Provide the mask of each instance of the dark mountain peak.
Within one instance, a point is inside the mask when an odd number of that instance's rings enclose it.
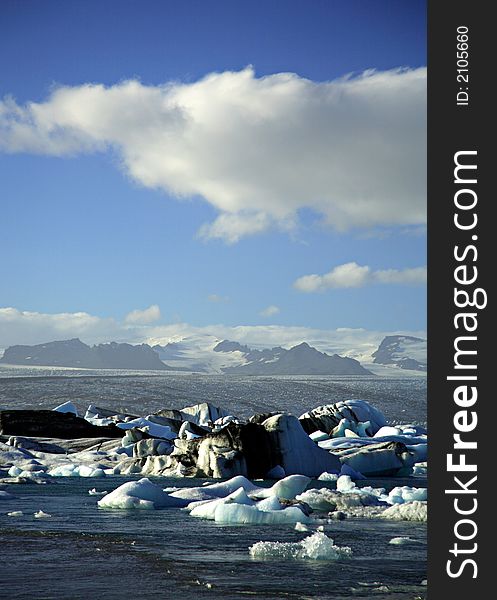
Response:
[[[235,342],[237,341],[223,340],[217,344],[213,349],[216,352],[228,352],[239,351],[243,353],[248,353],[252,350],[248,346],[239,344],[241,343]]]
[[[12,346],[6,349],[0,361],[7,364],[41,366],[51,366],[98,369],[102,368],[140,370],[171,370],[160,359],[156,352],[149,346],[145,344],[135,346],[125,343],[112,342],[91,347],[84,343],[77,337],[69,340],[55,341],[32,346]]]
[[[384,338],[377,349],[372,355],[374,364],[393,365],[405,369],[422,371],[426,371],[426,339],[405,335],[391,335]]]

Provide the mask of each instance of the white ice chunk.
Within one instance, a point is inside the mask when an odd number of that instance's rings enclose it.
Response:
[[[394,436],[398,436],[402,434],[402,430],[400,428],[391,426],[383,426],[377,431],[373,437],[377,438],[380,437]]]
[[[350,476],[348,475],[342,475],[338,478],[337,483],[337,490],[343,493],[349,492],[354,490],[355,492],[356,485],[352,480]]]
[[[146,418],[141,417],[125,422],[117,423],[117,427],[121,429],[126,430],[134,428],[138,428],[148,433],[151,437],[171,440],[176,438],[177,434],[173,432],[169,426],[160,425],[149,420]]]
[[[258,510],[257,506],[250,506],[230,503],[218,505],[215,512],[215,521],[220,523],[235,524],[280,525],[281,524],[294,524],[298,522],[307,523],[312,521],[298,506],[291,506],[280,510],[266,511]]]
[[[196,517],[214,520],[217,507],[222,504],[227,504],[232,503],[248,505],[253,505],[256,503],[249,498],[243,488],[240,488],[227,497],[209,501],[196,503],[189,514]]]
[[[269,488],[258,488],[248,494],[253,497],[264,498],[275,496],[278,498],[289,500],[293,499],[305,490],[311,480],[309,477],[302,475],[291,475],[279,481]]]
[[[389,542],[389,544],[396,545],[416,544],[420,543],[419,540],[416,540],[409,537],[394,537],[396,538],[392,538]]]
[[[78,412],[77,407],[70,401],[68,401],[64,403],[59,405],[53,409],[51,410],[63,413],[70,413],[75,415],[78,416]]]
[[[329,438],[328,434],[322,431],[318,430],[312,433],[308,436],[315,442],[320,442],[318,441],[328,440]]]
[[[333,540],[321,532],[317,532],[298,543],[284,542],[258,542],[249,548],[250,555],[254,558],[261,559],[275,558],[276,559],[289,559],[336,560],[342,558],[349,558],[352,554],[352,550],[348,547],[341,547],[335,546]]]
[[[416,521],[427,522],[427,502],[421,501],[415,501],[402,504],[395,504],[385,510],[382,514],[383,518],[398,520]]]
[[[232,493],[241,487],[248,493],[252,491],[261,489],[245,477],[240,475],[241,476],[236,476],[224,482],[210,484],[198,487],[186,488],[181,489],[172,493],[171,496],[190,500],[202,500],[225,497]]]
[[[88,491],[88,495],[101,496],[108,494],[108,491],[97,491],[96,488],[93,488]]]
[[[14,517],[18,517],[23,516],[24,513],[21,511],[12,511],[7,513],[7,516]]]
[[[34,517],[37,518],[50,518],[52,515],[43,511],[44,510],[40,510],[35,513],[34,512]]]
[[[113,491],[102,498],[98,502],[98,506],[102,508],[123,509],[129,509],[133,508],[142,509],[155,509],[167,507],[184,507],[186,502],[181,499],[172,497],[163,491],[161,487],[154,484],[147,478],[143,478],[139,480],[127,482],[117,488]]]
[[[334,482],[338,480],[339,475],[334,473],[329,473],[325,472],[320,475],[317,479],[321,481],[325,481]]]
[[[407,502],[411,502],[416,500],[421,501],[427,500],[427,488],[418,488],[406,486],[396,487],[391,490],[389,494],[388,501],[391,504],[401,504]]]

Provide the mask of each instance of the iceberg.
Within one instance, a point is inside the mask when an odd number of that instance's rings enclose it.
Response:
[[[183,500],[179,498],[174,498],[162,490],[160,486],[153,484],[148,478],[143,478],[137,481],[126,482],[100,499],[97,503],[100,508],[123,509],[156,509],[168,507],[185,507],[187,503]]]
[[[248,497],[244,489],[241,486],[240,488],[226,497],[204,502],[193,503],[194,505],[190,512],[190,515],[196,517],[214,520],[217,507],[222,504],[227,504],[231,503],[247,505],[254,505],[256,502]]]
[[[252,506],[231,503],[229,504],[219,504],[215,511],[215,521],[219,523],[232,524],[278,525],[283,524],[291,524],[295,525],[297,522],[308,523],[312,521],[298,506],[291,506],[277,510],[259,510],[257,505]]]
[[[247,492],[249,492],[260,489],[248,479],[243,476],[236,476],[224,482],[195,487],[181,489],[171,493],[171,496],[178,498],[187,499],[190,501],[197,500],[206,500],[225,497],[242,487]]]

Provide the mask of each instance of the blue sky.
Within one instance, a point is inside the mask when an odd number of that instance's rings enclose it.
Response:
[[[4,0],[0,6],[0,97],[13,96],[17,109],[0,111],[0,135],[6,135],[0,165],[2,259],[0,263],[0,306],[47,315],[83,312],[100,319],[123,321],[130,311],[156,305],[161,309],[155,325],[183,322],[195,326],[272,325],[330,330],[342,327],[382,331],[423,331],[426,326],[426,289],[420,269],[426,265],[426,240],[421,210],[408,212],[411,195],[423,205],[424,173],[411,171],[412,160],[396,163],[371,187],[381,209],[370,221],[347,211],[347,204],[354,203],[355,184],[346,185],[350,199],[339,205],[347,214],[339,223],[330,207],[334,178],[315,185],[320,166],[306,158],[322,146],[319,118],[345,114],[340,148],[359,143],[365,127],[381,148],[383,129],[399,145],[396,154],[417,152],[416,161],[425,162],[421,135],[414,150],[409,146],[410,130],[419,131],[418,113],[423,112],[419,78],[399,71],[372,88],[401,90],[398,115],[395,90],[389,98],[365,90],[366,123],[343,105],[310,110],[318,97],[335,95],[326,82],[371,68],[381,72],[404,67],[415,73],[426,64],[425,4],[421,1],[211,1],[37,2]],[[163,146],[146,147],[142,119],[132,137],[122,142],[120,131],[127,128],[121,99],[111,115],[98,116],[98,136],[93,122],[76,132],[59,121],[53,93],[61,85],[75,91],[70,106],[87,111],[83,94],[85,84],[115,86],[123,99],[122,81],[137,79],[146,98],[143,111],[154,127],[155,91],[165,82],[174,82],[176,92],[195,103],[196,93],[206,94],[198,111],[214,111],[218,91],[195,84],[213,72],[226,75],[214,84],[237,90],[246,111],[259,101],[270,131],[254,134],[257,157],[248,165],[245,147],[238,157],[236,137],[227,141],[212,133],[212,172],[206,165],[205,156],[193,146],[183,158],[195,173],[177,178],[148,169]],[[316,143],[310,136],[300,148],[274,147],[262,161],[257,140],[270,140],[298,114],[316,130]],[[45,104],[63,140],[46,140],[41,121],[34,125],[28,102]],[[29,122],[31,141],[20,143],[11,126],[17,117]],[[242,124],[240,147],[252,143],[251,128]],[[347,181],[366,177],[360,165],[351,166]],[[321,277],[331,274],[304,287],[295,282],[313,273]],[[240,119],[240,113],[229,113],[231,103],[217,119]],[[351,263],[346,280],[332,270]],[[114,120],[112,132],[102,143],[102,128]],[[302,172],[293,200],[291,178]],[[278,88],[290,99],[281,109]],[[271,76],[269,97],[265,95],[264,77]],[[390,205],[382,206],[382,194],[391,194]],[[281,79],[280,73],[294,73],[293,80]],[[250,64],[254,70],[244,77],[240,74]],[[307,98],[304,109],[299,104],[300,94]],[[205,126],[217,121],[209,113]],[[275,107],[268,117],[266,101]],[[313,197],[312,203],[305,199],[306,188]],[[265,185],[270,186],[265,210]],[[388,102],[394,108],[380,110]],[[378,131],[373,131],[378,112]]]

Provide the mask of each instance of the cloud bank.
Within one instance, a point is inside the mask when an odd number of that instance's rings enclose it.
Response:
[[[357,288],[373,284],[387,284],[420,285],[425,284],[427,279],[427,271],[426,267],[409,268],[400,270],[394,269],[372,271],[369,266],[361,266],[354,262],[349,262],[334,268],[329,272],[323,275],[313,274],[303,276],[297,279],[293,285],[299,291],[308,293],[324,291],[328,289],[347,288]]]
[[[130,324],[140,325],[144,325],[156,322],[161,319],[161,314],[160,309],[158,305],[152,305],[145,310],[136,309],[127,314],[125,318],[125,323]]]
[[[133,79],[106,88],[102,83],[56,88],[44,102],[19,105],[11,97],[0,101],[0,149],[8,153],[25,152],[61,156],[111,151],[119,156],[126,175],[148,188],[159,189],[178,198],[200,196],[217,210],[218,218],[204,225],[199,232],[203,238],[220,238],[230,243],[273,227],[290,230],[297,222],[300,209],[311,209],[336,230],[383,225],[420,225],[426,220],[426,69],[400,69],[383,72],[372,71],[327,82],[314,82],[286,72],[258,78],[251,67],[238,72],[213,73],[196,82],[147,86]]]
[[[193,326],[187,323],[177,323],[162,325],[133,325],[110,318],[102,318],[82,312],[52,314],[24,311],[9,307],[0,309],[0,356],[6,347],[17,344],[38,344],[50,341],[80,337],[85,343],[92,344],[113,341],[133,343],[165,344],[181,340],[187,337],[215,336],[219,339],[229,339],[258,348],[279,346],[290,347],[305,341],[325,352],[352,356],[361,360],[369,360],[370,356],[384,336],[398,333],[426,338],[426,331],[374,331],[362,329],[342,328],[331,330],[292,326],[263,325],[245,326],[228,326],[221,324],[214,324],[202,327]]]

